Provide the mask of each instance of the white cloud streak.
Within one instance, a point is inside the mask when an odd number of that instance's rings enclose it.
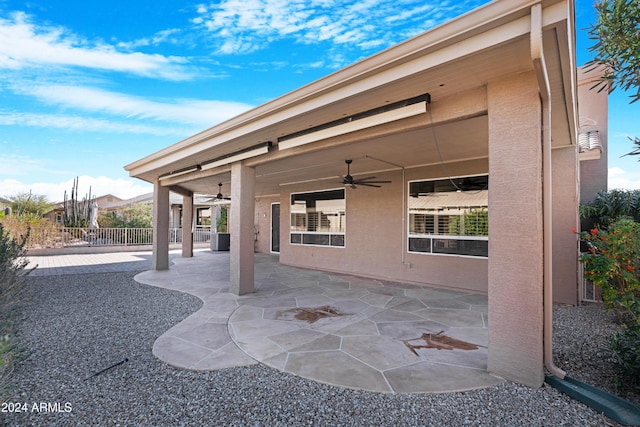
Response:
[[[158,102],[135,96],[93,88],[61,85],[50,85],[22,89],[28,94],[35,97],[44,102],[51,103],[67,107],[77,108],[87,111],[101,112],[120,116],[176,122],[201,126],[209,126],[237,115],[251,108],[252,106],[237,102],[212,101],[192,99],[179,99],[169,102]]]
[[[188,68],[188,58],[173,56],[165,56],[158,54],[147,54],[139,52],[120,52],[114,46],[103,43],[92,43],[77,36],[60,27],[52,27],[38,26],[29,22],[29,16],[22,12],[15,12],[7,19],[0,18],[0,69],[19,70],[25,68],[42,66],[82,67],[130,74],[169,80],[184,80],[191,79],[196,75]]]
[[[105,132],[127,134],[145,134],[159,136],[169,136],[184,137],[195,130],[191,128],[182,128],[156,125],[154,126],[131,123],[114,122],[113,120],[107,120],[70,115],[56,114],[28,113],[4,113],[0,112],[0,126],[19,126],[40,128],[61,129],[84,132]]]
[[[1,174],[7,176],[28,176],[33,174],[64,175],[73,174],[73,172],[56,169],[49,167],[46,160],[42,159],[33,158],[29,156],[20,155],[0,154],[0,164],[3,164]]]

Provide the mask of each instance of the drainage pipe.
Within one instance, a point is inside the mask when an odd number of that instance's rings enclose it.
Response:
[[[552,164],[551,145],[552,141],[551,128],[551,108],[550,104],[551,92],[543,49],[542,18],[542,6],[540,2],[531,7],[531,30],[530,35],[531,55],[540,90],[542,106],[542,140],[543,162],[543,261],[544,265],[543,278],[543,330],[544,364],[548,371],[555,376],[563,380],[567,373],[556,366],[553,361],[553,348],[552,344],[553,332],[552,326],[553,314],[552,251],[553,247],[552,242],[553,237],[552,222]]]

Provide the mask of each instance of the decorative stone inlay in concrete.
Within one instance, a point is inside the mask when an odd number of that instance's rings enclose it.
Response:
[[[312,308],[304,307],[298,307],[286,310],[282,310],[277,313],[277,320],[290,320],[294,319],[306,321],[309,323],[313,323],[321,318],[339,316],[342,314],[334,307],[327,305],[324,306]]]
[[[450,337],[445,334],[443,330],[435,334],[429,333],[423,333],[421,337],[404,340],[402,341],[408,349],[414,354],[419,357],[417,350],[422,349],[453,350],[477,350],[478,346],[468,342]]]
[[[260,362],[280,370],[325,383],[352,388],[383,392],[440,392],[470,389],[492,385],[502,381],[487,373],[487,296],[323,272],[280,265],[275,256],[256,254],[255,272],[256,292],[242,296],[228,294],[229,253],[196,252],[193,258],[177,259],[170,271],[141,273],[135,278],[140,282],[191,293],[203,300],[203,308],[159,337],[153,347],[154,354],[169,364],[190,369],[217,369]],[[431,341],[455,347],[443,352],[425,342],[424,335]],[[460,341],[474,344],[476,348],[458,349]],[[434,331],[442,331],[450,340],[444,340]],[[412,343],[413,352],[405,345],[405,341]]]

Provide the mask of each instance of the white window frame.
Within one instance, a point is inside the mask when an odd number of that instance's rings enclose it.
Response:
[[[288,243],[293,246],[310,246],[332,248],[342,249],[346,248],[346,216],[347,192],[345,188],[339,188],[334,188],[310,191],[292,192],[289,196],[289,236]],[[291,211],[291,200],[294,195],[299,194],[308,194],[330,192],[332,191],[342,191],[344,198],[344,212],[340,221],[343,225],[342,226],[343,231],[338,232],[334,231],[310,231],[294,230],[292,218],[293,214]],[[304,236],[327,236],[330,244],[306,243],[304,241]],[[342,245],[332,244],[334,237],[338,237],[342,239]],[[300,236],[300,242],[293,242],[293,236]],[[307,222],[305,217],[305,227],[308,227]]]
[[[407,203],[406,212],[406,232],[407,236],[406,243],[406,247],[407,253],[431,256],[449,256],[470,258],[479,259],[487,259],[489,256],[463,254],[449,253],[433,252],[434,248],[433,246],[434,240],[442,240],[453,241],[457,240],[472,241],[488,241],[490,236],[475,236],[444,234],[438,234],[437,225],[434,224],[435,233],[411,233],[411,212],[410,203]],[[438,181],[450,179],[454,180],[468,178],[489,176],[486,172],[481,174],[465,175],[450,177],[443,177],[411,180],[407,182],[407,194],[410,195],[411,184],[415,182]],[[429,251],[423,251],[411,250],[411,239],[415,239],[428,240]],[[478,206],[478,208],[488,210],[488,200],[486,205]],[[442,215],[451,216],[445,214]]]

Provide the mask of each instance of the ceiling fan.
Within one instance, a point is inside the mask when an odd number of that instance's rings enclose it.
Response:
[[[208,201],[219,202],[227,200],[227,201],[231,200],[231,198],[227,196],[224,196],[221,191],[222,186],[222,182],[218,184],[219,189],[218,194],[214,197],[208,200]]]
[[[375,176],[366,177],[357,179],[354,179],[350,174],[350,165],[352,162],[351,158],[344,161],[347,165],[347,175],[342,176],[344,185],[355,189],[357,185],[360,185],[379,188],[382,186],[377,184],[390,183],[392,182],[387,180],[383,181],[374,181]]]

